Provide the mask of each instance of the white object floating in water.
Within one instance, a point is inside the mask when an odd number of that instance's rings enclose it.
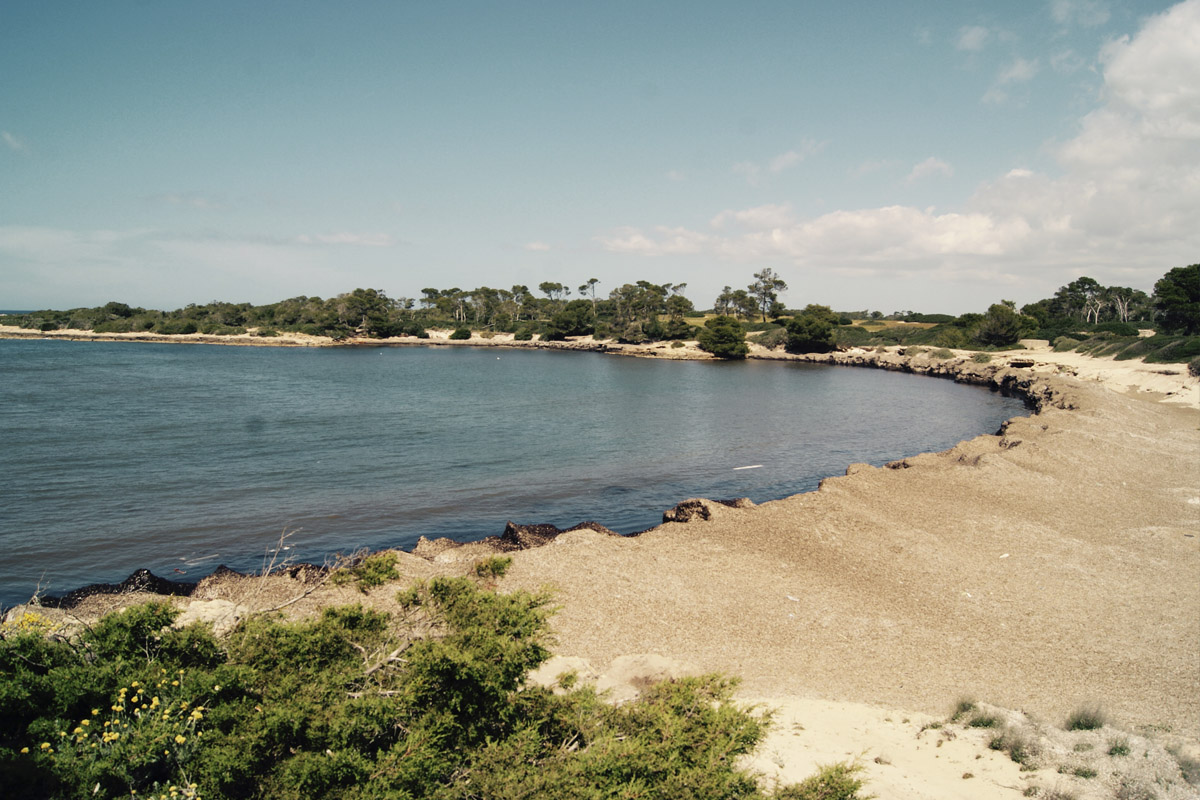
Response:
[[[760,464],[758,465],[753,465],[745,466],[734,468],[733,472],[734,471],[753,469],[761,468],[764,466]]]

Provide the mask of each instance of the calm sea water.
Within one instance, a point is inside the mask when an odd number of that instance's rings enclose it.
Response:
[[[0,606],[27,600],[37,585],[55,594],[92,582],[117,582],[141,566],[167,577],[200,578],[221,563],[244,570],[261,567],[264,552],[287,530],[293,557],[318,563],[335,551],[412,545],[420,535],[475,539],[502,532],[506,520],[567,526],[590,519],[627,534],[659,523],[663,510],[688,497],[773,499],[808,490],[853,462],[880,463],[924,451],[944,449],[1026,412],[1021,402],[980,388],[883,371],[777,363],[660,362],[591,354],[465,348],[293,349],[118,343],[0,341]]]

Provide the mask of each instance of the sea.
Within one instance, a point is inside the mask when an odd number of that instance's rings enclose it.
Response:
[[[854,462],[877,464],[951,446],[1029,412],[1021,400],[985,388],[885,371],[783,362],[658,361],[591,353],[460,347],[282,348],[171,344],[2,340],[0,349],[0,607],[98,582],[119,582],[140,567],[174,580],[198,580],[221,564],[243,571],[257,570],[282,541],[284,559],[317,563],[364,548],[411,548],[420,536],[468,541],[502,533],[507,521],[570,526],[592,520],[626,535],[655,526],[666,509],[687,498],[772,500],[813,489]]]

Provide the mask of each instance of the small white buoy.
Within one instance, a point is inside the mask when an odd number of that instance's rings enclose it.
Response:
[[[733,472],[734,471],[753,469],[761,468],[764,466],[760,464],[758,465],[753,465],[745,466],[734,468]]]

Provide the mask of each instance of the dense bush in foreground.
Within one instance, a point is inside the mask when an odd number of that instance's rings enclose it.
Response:
[[[319,618],[295,623],[268,616],[252,617],[220,641],[205,626],[168,627],[178,613],[165,604],[149,604],[112,615],[74,639],[49,637],[35,625],[10,625],[0,636],[0,797],[61,798],[152,796],[223,798],[472,798],[476,797],[641,798],[854,798],[859,784],[830,768],[809,782],[765,795],[735,761],[759,742],[766,722],[731,703],[732,682],[714,676],[667,682],[650,689],[639,700],[615,708],[586,687],[558,693],[524,684],[527,673],[547,657],[543,642],[548,614],[545,595],[498,594],[460,577],[433,580],[400,593],[400,613],[390,615],[356,606],[327,609]]]

